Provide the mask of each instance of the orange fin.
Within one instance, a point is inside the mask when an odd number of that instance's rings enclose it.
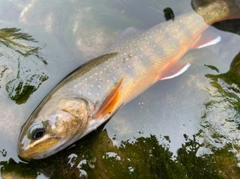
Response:
[[[94,119],[95,117],[95,119],[100,117],[105,116],[109,113],[113,112],[113,110],[120,98],[119,90],[121,86],[124,79],[124,75],[119,82],[109,94],[106,98],[102,104],[99,109],[93,117]]]
[[[161,80],[170,79],[178,76],[185,72],[190,66],[190,63],[182,64],[184,63],[178,63],[176,64],[175,64],[167,69],[160,75],[159,80]]]
[[[220,42],[221,41],[221,37],[211,30],[207,29],[209,30],[207,30],[204,32],[203,33],[197,42],[192,48],[199,48],[197,49],[205,47],[212,45],[214,45]]]

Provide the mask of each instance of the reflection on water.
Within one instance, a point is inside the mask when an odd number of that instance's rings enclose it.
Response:
[[[170,7],[175,16],[190,9],[190,1],[185,0],[182,4],[176,0],[146,1],[142,0],[120,1],[103,0],[101,4],[90,1],[72,1],[46,2],[35,0],[29,0],[24,2],[8,1],[0,1],[0,20],[14,22],[0,28],[0,106],[3,110],[0,115],[0,177],[6,178],[166,178],[239,178],[240,174],[239,139],[240,120],[239,85],[239,53],[233,60],[229,71],[227,72],[234,53],[239,51],[239,38],[228,33],[216,32],[222,35],[223,42],[209,48],[190,52],[183,60],[191,61],[192,65],[186,73],[176,79],[160,82],[123,108],[107,123],[103,130],[99,129],[67,149],[47,159],[29,162],[23,162],[17,158],[16,149],[17,136],[22,124],[48,91],[64,76],[79,65],[100,53],[112,43],[119,33],[128,27],[133,26],[146,29],[164,20],[168,14],[167,20],[172,18],[171,12],[166,12],[166,7]],[[229,21],[226,25],[222,22],[215,25],[226,31],[230,31],[239,34],[239,21]],[[28,33],[13,27],[19,27],[20,22],[22,29],[29,29]],[[13,11],[6,11],[10,6]],[[41,39],[41,43],[33,39]],[[33,38],[30,34],[34,34]],[[60,46],[64,48],[56,48]]]
[[[240,141],[240,133],[238,132],[240,128],[240,108],[239,104],[240,96],[240,84],[239,73],[238,69],[240,68],[240,52],[233,60],[231,64],[230,69],[227,73],[217,74],[218,75],[208,74],[204,75],[210,80],[210,83],[213,88],[208,89],[209,95],[210,96],[209,101],[205,104],[206,108],[205,114],[203,115],[202,130],[201,134],[205,140],[205,145],[213,149],[218,148],[222,148],[228,145],[232,146],[231,151],[234,152],[239,151]],[[217,111],[214,113],[211,111]],[[219,69],[214,69],[217,71]]]
[[[18,104],[25,103],[31,94],[38,89],[43,82],[48,79],[48,77],[44,71],[44,65],[48,65],[47,64],[46,60],[41,57],[39,53],[39,48],[37,43],[30,34],[20,32],[20,29],[14,28],[5,28],[0,30],[0,46],[1,50],[0,54],[1,54],[0,66],[1,72],[0,71],[1,77],[1,81],[7,82],[5,84],[1,84],[1,88],[6,88],[10,98]],[[42,70],[38,67],[43,67]],[[16,65],[13,68],[12,65]]]
[[[240,171],[236,166],[237,159],[233,152],[229,152],[233,146],[228,145],[220,149],[215,149],[213,154],[205,154],[201,156],[198,156],[198,151],[203,145],[198,142],[195,135],[192,139],[185,135],[185,141],[179,149],[175,157],[172,152],[169,151],[168,141],[165,139],[160,137],[161,141],[155,136],[143,137],[136,138],[134,142],[122,141],[119,147],[114,146],[112,141],[108,136],[106,130],[98,130],[75,144],[73,148],[70,148],[59,153],[58,156],[53,156],[47,159],[43,159],[42,161],[34,161],[27,164],[22,162],[18,163],[11,159],[7,162],[0,162],[2,178],[16,176],[20,178],[35,178],[39,175],[52,178],[157,178],[177,178],[175,179],[184,178],[227,178],[230,176],[235,177],[240,175]]]

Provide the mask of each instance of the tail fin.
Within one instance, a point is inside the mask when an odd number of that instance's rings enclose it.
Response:
[[[209,1],[203,0],[192,0],[192,6],[195,11],[204,18],[206,23],[211,24],[215,23],[216,22],[229,19],[233,19],[240,18],[240,0],[207,0]]]

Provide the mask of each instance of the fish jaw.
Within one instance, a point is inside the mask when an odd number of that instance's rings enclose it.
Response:
[[[93,113],[94,108],[93,104],[82,98],[70,97],[61,98],[54,96],[47,101],[43,101],[43,102],[33,113],[29,118],[22,128],[19,137],[18,153],[21,158],[27,160],[36,159],[40,159],[48,157],[54,154],[70,145],[84,136],[90,119]]]
[[[45,135],[42,139],[38,141],[38,144],[30,143],[32,142],[28,139],[23,139],[21,143],[19,143],[18,150],[18,154],[20,157],[21,158],[25,160],[38,159],[44,158],[49,156],[53,154],[57,150],[58,150],[57,144],[59,144],[60,139],[58,138],[53,138],[49,136]],[[51,151],[45,149],[50,148],[51,148]],[[42,145],[42,143],[44,140],[44,145]]]

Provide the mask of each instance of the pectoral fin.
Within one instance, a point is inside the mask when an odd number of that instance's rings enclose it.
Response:
[[[120,95],[120,88],[124,79],[124,75],[119,82],[109,94],[104,101],[96,113],[93,117],[93,118],[97,119],[105,116],[110,113],[115,112],[113,111],[116,106],[117,105],[119,101],[121,96]]]

